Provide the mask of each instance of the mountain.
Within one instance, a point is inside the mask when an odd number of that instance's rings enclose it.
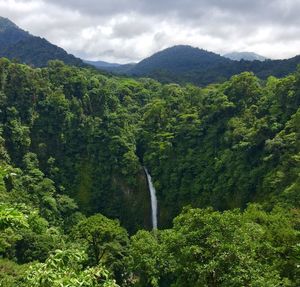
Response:
[[[10,46],[15,44],[20,41],[26,39],[30,37],[30,34],[27,32],[22,30],[12,22],[8,19],[4,18],[0,16],[0,51],[2,51]]]
[[[227,75],[225,72],[234,62],[215,53],[185,45],[177,45],[158,52],[136,64],[130,64],[118,66],[119,67],[110,68],[109,71],[118,74],[124,74],[137,77],[150,77],[162,82],[171,82],[184,83],[189,82],[203,85],[218,81],[224,81]],[[101,68],[107,70],[107,68]]]
[[[212,83],[223,82],[236,74],[246,71],[250,71],[260,78],[265,79],[271,75],[279,77],[282,77],[294,71],[300,62],[300,56],[285,60],[270,60],[260,61],[256,60],[252,61],[242,59],[241,61],[232,60],[209,51],[185,45],[180,45],[168,48],[157,53],[137,63],[121,65],[116,63],[109,63],[101,61],[83,61],[68,53],[60,47],[52,44],[45,39],[31,35],[6,18],[0,17],[0,57],[6,57],[10,59],[15,59],[23,63],[38,67],[46,66],[48,61],[56,59],[60,60],[70,65],[83,66],[89,64],[101,70],[116,74],[121,74],[136,77],[150,77],[164,83],[174,82],[182,84],[187,83],[192,83],[197,85],[204,86]]]
[[[106,69],[113,68],[121,66],[121,64],[115,63],[111,63],[103,61],[96,61],[82,60],[86,63],[100,69],[102,68]]]
[[[155,76],[156,73],[163,74],[170,74],[185,73],[191,70],[197,69],[198,70],[204,70],[220,64],[230,64],[232,61],[217,54],[200,49],[185,45],[177,45],[158,52],[136,64],[135,63],[123,64],[110,63],[102,61],[83,61],[86,63],[94,66],[99,69],[107,71],[114,72],[119,74],[124,72],[129,75],[138,76],[150,75]]]
[[[5,57],[11,59],[17,59],[18,61],[38,67],[46,66],[48,61],[56,59],[64,62],[67,64],[79,66],[83,66],[84,64],[81,59],[77,58],[73,55],[69,54],[63,49],[57,46],[50,43],[46,39],[34,36],[18,27],[18,26],[8,19],[6,18],[0,17],[0,57]]]
[[[221,64],[230,64],[231,61],[217,54],[203,50],[204,49],[194,48],[190,46],[182,45],[178,45],[164,50],[154,54],[150,57],[143,60],[133,67],[130,71],[131,74],[136,75],[141,75],[155,73],[155,71],[159,71],[175,73],[184,73],[194,69],[200,70],[204,70],[208,68],[214,67]]]
[[[118,74],[125,74],[129,76],[142,77],[150,77],[164,83],[173,82],[181,84],[186,83],[191,83],[202,86],[227,80],[234,75],[246,71],[252,72],[261,79],[265,79],[271,75],[279,77],[283,77],[295,71],[300,62],[300,56],[296,56],[290,59],[280,60],[270,60],[260,61],[256,60],[252,61],[246,60],[235,61],[211,52],[189,46],[181,45],[165,49],[143,60],[135,65],[122,65],[111,68],[101,67],[101,69]]]
[[[257,60],[259,61],[263,61],[267,60],[267,58],[258,54],[251,52],[233,52],[225,54],[224,53],[223,57],[236,61],[244,60],[249,61],[253,61]]]
[[[103,61],[94,61],[84,60],[84,64],[85,63],[94,67],[99,70],[100,70],[111,73],[118,74],[129,74],[132,69],[136,64],[136,63],[121,64],[115,63],[111,63]]]

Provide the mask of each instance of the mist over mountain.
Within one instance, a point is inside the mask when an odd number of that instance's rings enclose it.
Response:
[[[96,67],[97,68],[112,68],[121,66],[122,64],[115,63],[111,63],[104,61],[96,61],[84,60],[84,62],[88,64]]]
[[[224,53],[223,57],[228,58],[235,61],[245,60],[248,61],[254,61],[256,60],[260,61],[264,61],[268,59],[267,58],[258,54],[257,54],[253,52],[233,52],[225,54]]]

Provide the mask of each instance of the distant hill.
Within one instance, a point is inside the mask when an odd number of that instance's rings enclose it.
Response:
[[[265,79],[271,75],[281,77],[295,71],[300,62],[300,55],[290,59],[282,60],[268,60],[263,61],[255,60],[245,60],[235,61],[211,52],[189,46],[181,45],[165,49],[143,60],[135,65],[121,65],[116,67],[110,68],[101,67],[101,69],[118,74],[125,74],[129,76],[144,77],[149,77],[165,83],[170,82],[174,82],[182,84],[187,82],[203,86],[212,83],[222,82],[234,75],[246,71],[250,71],[254,73],[260,78]]]
[[[86,63],[100,69],[103,68],[113,68],[121,66],[121,64],[115,63],[111,63],[103,61],[96,61],[82,60]]]
[[[137,64],[133,63],[123,64],[104,62],[106,61],[96,61],[82,60],[87,64],[93,66],[98,69],[103,71],[118,74],[126,74],[130,72],[132,68]]]
[[[158,52],[151,56],[134,65],[122,65],[109,70],[119,74],[125,74],[130,76],[145,77],[150,77],[158,80],[162,82],[173,82],[182,83],[189,82],[197,84],[208,84],[217,81],[222,81],[226,79],[226,74],[220,73],[221,68],[224,72],[233,62],[233,61],[212,52],[197,48],[185,45],[173,46],[162,51]]]
[[[150,57],[143,60],[134,66],[130,71],[131,74],[138,75],[142,75],[152,73],[156,71],[183,73],[187,72],[191,70],[204,70],[211,67],[224,64],[230,64],[231,61],[217,54],[203,50],[198,48],[194,48],[190,46],[182,45],[178,45],[180,46],[175,46],[156,53]]]
[[[233,52],[225,54],[224,53],[223,57],[236,61],[244,60],[249,61],[253,61],[257,60],[259,61],[263,61],[267,60],[267,58],[258,54],[251,52]]]
[[[0,57],[6,57],[10,59],[15,59],[23,63],[24,63],[39,67],[46,66],[48,61],[56,59],[61,60],[67,64],[79,66],[85,65],[84,64],[81,59],[77,58],[73,55],[69,54],[63,49],[57,46],[52,44],[45,39],[38,37],[36,37],[23,30],[16,25],[8,19],[0,17]]]
[[[20,62],[38,67],[46,66],[49,60],[58,59],[70,65],[82,66],[91,65],[99,69],[110,73],[119,74],[135,77],[148,77],[153,78],[163,83],[174,82],[182,84],[187,83],[191,83],[202,86],[212,83],[222,82],[228,79],[233,75],[246,71],[251,71],[261,78],[264,79],[271,75],[282,77],[296,70],[297,65],[300,64],[300,56],[285,60],[245,60],[236,61],[205,50],[185,45],[180,45],[168,48],[153,55],[143,60],[136,64],[128,64],[122,65],[115,63],[111,63],[100,61],[83,61],[68,53],[64,49],[52,44],[45,39],[34,36],[23,30],[6,18],[0,17],[0,57],[6,57],[10,59],[15,59]]]

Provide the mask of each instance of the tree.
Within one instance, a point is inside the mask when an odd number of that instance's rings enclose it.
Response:
[[[66,250],[58,250],[47,259],[45,263],[37,263],[30,266],[25,278],[25,281],[22,287],[59,287],[63,286],[65,287],[69,286],[76,287],[116,287],[118,286],[113,279],[111,279],[108,271],[103,266],[97,266],[84,269],[83,264],[86,259],[86,254],[80,250],[74,249],[68,249]]]
[[[136,286],[216,286],[234,287],[245,286],[297,286],[297,270],[296,263],[299,234],[296,229],[299,221],[292,219],[293,214],[278,208],[269,213],[263,211],[261,206],[250,206],[243,214],[239,210],[227,211],[222,213],[208,209],[195,209],[187,208],[175,219],[173,229],[160,231],[155,235],[142,230],[132,237],[130,253],[132,260],[133,272],[136,276]]]
[[[26,216],[21,212],[17,209],[12,206],[5,204],[1,203],[0,206],[0,253],[3,257],[3,255],[9,255],[5,253],[16,243],[16,242],[22,238],[20,231],[21,229],[29,227]]]
[[[87,247],[87,252],[89,256],[89,262],[94,265],[100,264],[104,265],[115,274],[117,280],[121,280],[124,272],[124,264],[123,260],[127,254],[129,241],[126,230],[122,228],[117,220],[111,220],[100,214],[96,214],[78,223],[73,230],[73,237],[75,240],[80,239]]]

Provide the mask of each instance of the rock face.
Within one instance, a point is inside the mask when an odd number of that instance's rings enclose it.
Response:
[[[113,173],[103,185],[103,180],[98,181],[101,176],[101,172],[97,171],[97,167],[94,162],[86,160],[81,163],[79,168],[74,172],[77,174],[74,179],[74,184],[67,185],[67,189],[73,191],[72,195],[82,210],[87,214],[92,214],[100,212],[107,216],[120,219],[122,223],[132,235],[134,233],[139,229],[152,229],[151,216],[151,199],[149,193],[146,176],[142,167],[141,166],[138,173],[135,177],[135,183],[128,183],[123,175]]]
[[[122,204],[123,208],[120,213],[122,218],[122,221],[124,225],[129,227],[128,231],[133,234],[137,230],[143,228],[150,230],[152,229],[151,216],[151,200],[148,189],[147,180],[146,176],[142,168],[136,179],[136,183],[135,187],[129,187],[125,182],[120,179],[113,180],[117,191],[120,197],[120,203]]]

